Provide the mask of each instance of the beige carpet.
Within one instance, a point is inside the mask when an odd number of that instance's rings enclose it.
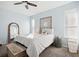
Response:
[[[69,53],[67,48],[58,48],[51,46],[49,47],[43,51],[40,55],[40,57],[79,57],[79,53],[75,54]],[[7,57],[7,49],[5,45],[1,46],[0,47],[0,57]]]

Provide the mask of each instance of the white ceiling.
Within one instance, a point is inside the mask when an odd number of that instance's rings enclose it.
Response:
[[[38,7],[29,6],[29,9],[26,9],[24,5],[26,4],[16,5],[14,5],[15,2],[19,2],[17,1],[3,1],[5,2],[1,1],[0,2],[0,8],[8,9],[9,10],[19,13],[29,16],[34,15],[41,12],[46,11],[50,9],[58,7],[68,3],[70,3],[70,1],[29,1],[38,5],[36,6]]]

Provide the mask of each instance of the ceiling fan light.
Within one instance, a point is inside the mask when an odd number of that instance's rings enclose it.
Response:
[[[25,8],[28,9],[28,5],[25,5]]]

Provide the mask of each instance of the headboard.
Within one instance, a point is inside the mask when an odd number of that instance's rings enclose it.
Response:
[[[40,18],[40,34],[43,33],[51,34],[52,32],[52,16],[50,16],[46,17]]]

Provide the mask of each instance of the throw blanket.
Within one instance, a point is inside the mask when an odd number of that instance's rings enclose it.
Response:
[[[54,39],[54,37],[51,33],[51,35],[37,35],[32,38],[29,38],[21,36],[17,36],[15,39],[15,41],[17,41],[26,46],[27,47],[27,51],[26,49],[28,56],[33,57],[38,57],[43,50],[53,43]]]

